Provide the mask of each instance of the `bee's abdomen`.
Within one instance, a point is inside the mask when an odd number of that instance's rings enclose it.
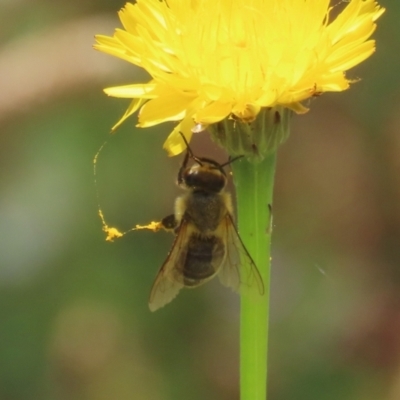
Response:
[[[197,286],[203,283],[207,280],[211,278],[217,273],[223,259],[225,250],[223,243],[217,236],[203,236],[192,234],[189,240],[186,256],[183,268],[184,284],[187,286]]]

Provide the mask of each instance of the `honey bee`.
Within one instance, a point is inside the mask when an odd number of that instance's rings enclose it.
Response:
[[[155,311],[173,300],[183,287],[194,288],[206,283],[217,275],[222,284],[238,292],[242,289],[248,289],[261,295],[265,292],[262,278],[251,256],[244,245],[239,235],[233,220],[233,210],[231,196],[225,189],[227,182],[227,176],[223,167],[232,162],[232,160],[222,165],[212,159],[195,157],[186,142],[187,151],[181,167],[178,173],[177,184],[187,192],[176,199],[174,214],[168,216],[160,222],[164,229],[175,232],[175,239],[168,255],[157,275],[150,294],[149,307],[151,311]],[[194,160],[193,165],[188,166],[189,160]]]

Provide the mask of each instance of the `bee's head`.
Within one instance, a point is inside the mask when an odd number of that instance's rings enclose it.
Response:
[[[202,191],[210,193],[219,193],[225,186],[227,182],[226,174],[223,167],[242,157],[242,155],[231,158],[225,164],[220,164],[211,159],[195,157],[185,137],[181,131],[180,133],[187,147],[187,151],[181,167],[178,174],[178,185],[194,191]],[[189,159],[192,159],[195,163],[188,167]]]
[[[188,167],[183,167],[179,173],[178,178],[178,184],[189,189],[203,191],[211,193],[218,193],[225,187],[227,180],[226,174],[223,168],[219,163],[207,158],[200,158],[194,157],[195,164]]]

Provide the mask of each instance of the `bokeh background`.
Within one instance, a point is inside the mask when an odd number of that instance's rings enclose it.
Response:
[[[194,291],[183,291],[173,303],[153,314],[147,308],[148,294],[156,273],[171,246],[172,236],[164,232],[135,231],[112,243],[107,243],[98,214],[98,198],[108,224],[123,230],[169,215],[179,191],[174,181],[182,157],[167,158],[161,146],[172,125],[136,130],[134,116],[112,138],[108,131],[125,110],[127,101],[105,97],[101,88],[145,79],[142,73],[126,63],[91,49],[95,33],[110,34],[120,25],[116,12],[125,2],[113,0],[59,1],[41,0],[0,0],[0,400],[177,400],[238,400],[238,297],[216,281]],[[400,61],[399,0],[381,0],[387,11],[379,21],[376,54],[348,75],[361,80],[345,93],[324,95],[312,101],[309,114],[294,117],[291,137],[279,151],[274,207],[273,273],[269,371],[269,393],[272,400],[400,400]],[[202,133],[192,142],[195,153],[225,161],[227,156]],[[108,140],[97,163],[97,200],[93,171],[93,158],[103,141]]]

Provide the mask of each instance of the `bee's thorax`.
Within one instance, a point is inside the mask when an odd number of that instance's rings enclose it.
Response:
[[[219,225],[221,220],[225,217],[227,210],[224,199],[226,194],[212,193],[198,190],[187,194],[184,198],[185,207],[184,218],[194,224],[200,233],[206,234],[215,231]]]

